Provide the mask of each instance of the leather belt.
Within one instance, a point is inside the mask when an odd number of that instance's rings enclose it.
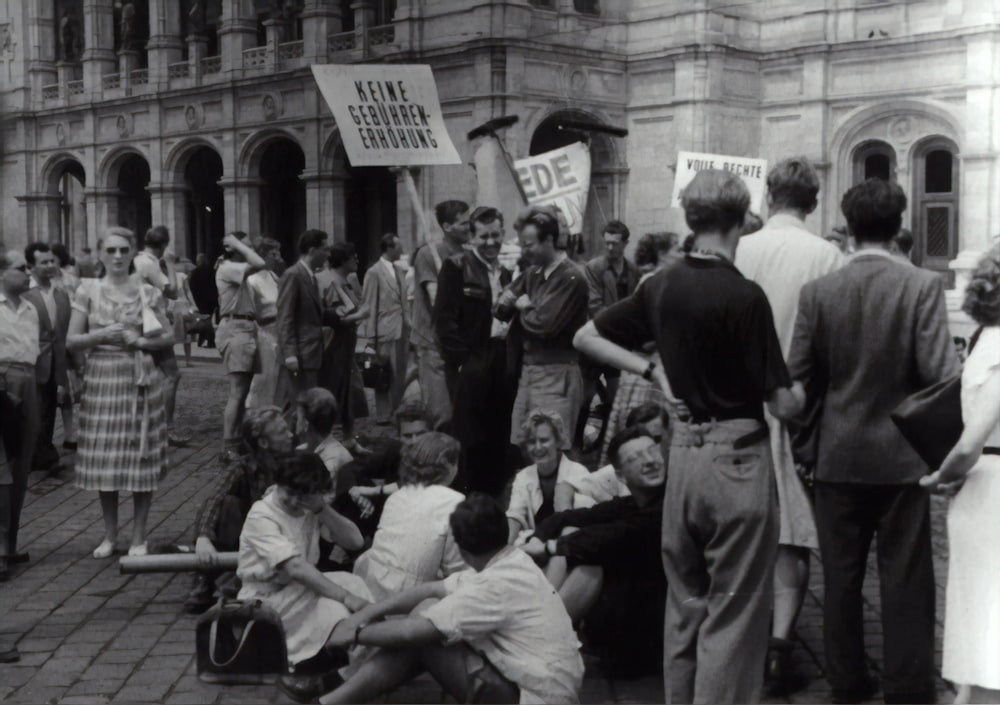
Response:
[[[276,322],[277,319],[276,316],[264,318],[257,320],[257,324],[262,327],[270,325]]]
[[[984,447],[982,454],[985,455],[1000,455],[1000,447]]]
[[[250,321],[254,321],[255,317],[253,315],[237,314],[225,314],[220,317],[222,319],[245,320]]]
[[[765,439],[769,438],[769,427],[765,424],[760,428],[734,440],[732,445],[734,450],[740,450],[751,446]]]

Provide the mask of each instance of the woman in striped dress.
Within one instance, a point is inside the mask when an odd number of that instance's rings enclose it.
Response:
[[[92,552],[96,559],[113,555],[118,533],[118,491],[132,491],[134,504],[134,522],[130,556],[146,555],[146,525],[154,489],[167,466],[164,377],[154,363],[151,353],[172,346],[173,338],[160,291],[129,276],[129,267],[136,251],[133,233],[125,228],[111,227],[105,231],[100,257],[108,274],[102,279],[84,279],[76,290],[67,342],[69,350],[88,350],[80,417],[79,444],[76,460],[76,485],[82,489],[99,491],[105,526],[105,540]],[[156,335],[143,336],[143,306],[153,312],[162,330]]]

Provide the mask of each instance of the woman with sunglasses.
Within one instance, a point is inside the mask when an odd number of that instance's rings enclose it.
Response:
[[[73,351],[88,350],[76,462],[76,485],[82,489],[99,491],[105,526],[105,538],[93,553],[95,558],[108,558],[114,553],[118,530],[118,492],[133,492],[134,519],[130,556],[146,556],[146,526],[153,493],[167,466],[164,376],[155,365],[151,353],[172,346],[173,339],[162,296],[155,287],[142,284],[128,273],[136,250],[134,236],[128,228],[112,227],[105,229],[100,258],[106,269],[105,278],[82,280],[75,294],[66,347]],[[158,320],[160,331],[155,335],[143,333],[144,308]]]

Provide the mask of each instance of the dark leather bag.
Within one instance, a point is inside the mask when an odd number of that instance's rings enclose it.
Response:
[[[199,618],[196,631],[197,672],[200,679],[205,682],[228,684],[270,684],[288,672],[287,646],[280,618],[274,610],[258,601],[221,600]]]
[[[907,397],[889,416],[905,438],[931,470],[937,470],[960,438],[964,430],[961,406],[961,372]],[[970,353],[977,342],[982,329],[978,329],[971,339],[969,349]]]
[[[380,298],[380,290],[376,290],[376,297],[374,341],[374,346],[367,346],[364,351],[356,354],[356,362],[361,372],[364,387],[379,391],[387,391],[392,384],[392,371],[390,358],[377,352],[378,340],[378,321]]]

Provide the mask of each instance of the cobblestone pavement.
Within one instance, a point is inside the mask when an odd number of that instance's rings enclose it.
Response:
[[[96,493],[80,492],[72,486],[70,470],[54,477],[33,473],[22,532],[32,563],[17,570],[9,583],[0,585],[0,641],[15,640],[22,655],[19,663],[0,666],[0,701],[14,703],[61,703],[72,705],[151,702],[172,704],[290,702],[272,686],[213,686],[198,681],[194,661],[194,618],[182,612],[182,603],[191,581],[188,575],[161,574],[120,576],[116,560],[94,560],[89,554],[101,539],[101,516]],[[150,546],[193,542],[189,530],[215,471],[226,385],[218,360],[199,350],[193,367],[185,369],[178,403],[180,427],[194,436],[188,448],[171,450],[171,468],[154,499],[150,520]],[[811,588],[799,625],[796,657],[813,682],[805,691],[786,702],[813,703],[828,701],[830,694],[822,677],[822,576],[815,560]],[[588,660],[588,673],[581,696],[583,703],[663,703],[662,684],[655,678],[613,682],[600,676],[598,664]],[[866,649],[876,663],[882,658],[877,580],[871,575],[866,583]],[[943,525],[943,504],[936,504],[934,537],[937,562],[939,626],[943,615],[946,540]],[[387,702],[442,702],[441,689],[426,676],[394,694]],[[120,552],[126,547],[131,526],[131,498],[122,497]],[[942,701],[950,700],[952,693],[942,681],[939,688]]]

